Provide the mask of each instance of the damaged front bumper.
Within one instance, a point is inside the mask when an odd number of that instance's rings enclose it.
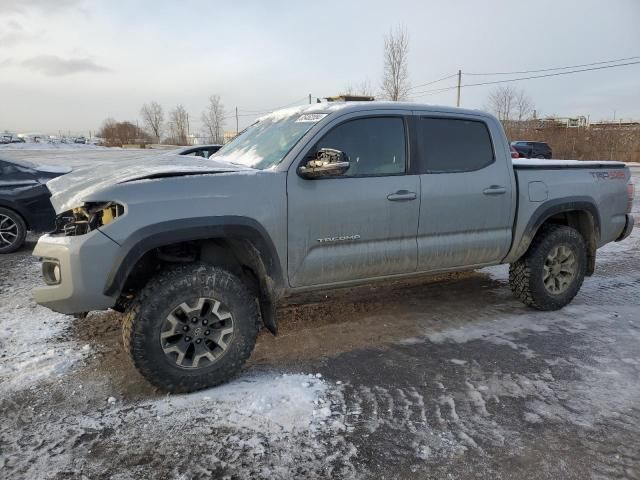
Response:
[[[118,244],[97,229],[85,235],[79,236],[45,235],[40,238],[33,252],[34,256],[42,258],[43,276],[46,286],[38,287],[32,290],[32,295],[37,303],[60,313],[72,314],[94,310],[102,310],[112,307],[116,302],[116,298],[104,295],[103,292],[107,277],[120,248]]]

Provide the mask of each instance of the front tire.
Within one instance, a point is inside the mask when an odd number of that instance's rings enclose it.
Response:
[[[575,229],[567,226],[550,224],[542,227],[536,235],[528,251],[518,260],[510,265],[509,276],[509,281],[512,291],[521,301],[527,305],[540,310],[557,310],[570,303],[578,292],[584,280],[587,260],[585,243],[581,234]]]
[[[123,324],[123,343],[135,367],[150,383],[163,390],[176,393],[187,392],[215,386],[227,381],[238,373],[254,348],[259,328],[259,316],[255,298],[241,280],[227,271],[212,266],[191,264],[170,269],[161,273],[147,284],[127,310]]]
[[[27,225],[21,216],[12,210],[0,207],[0,254],[14,252],[21,247],[27,235]]]

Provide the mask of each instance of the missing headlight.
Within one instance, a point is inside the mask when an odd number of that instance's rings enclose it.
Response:
[[[56,220],[56,233],[63,233],[67,236],[76,236],[86,234],[95,229],[113,222],[124,213],[124,207],[118,203],[112,202],[103,202],[101,203],[86,203],[82,206],[63,213],[58,216]]]

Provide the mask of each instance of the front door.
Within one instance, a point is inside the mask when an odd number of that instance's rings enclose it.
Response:
[[[291,286],[298,287],[365,279],[395,274],[415,272],[417,260],[416,238],[419,210],[419,176],[407,174],[407,149],[405,121],[401,115],[350,119],[334,127],[304,156],[309,159],[321,148],[330,148],[342,151],[350,163],[349,169],[340,177],[305,179],[297,174],[298,164],[293,164],[288,173],[288,273]]]

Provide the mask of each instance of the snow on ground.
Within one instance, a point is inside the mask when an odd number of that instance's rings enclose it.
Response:
[[[312,374],[285,374],[280,375],[272,374],[246,376],[219,387],[187,395],[168,396],[159,400],[140,403],[139,408],[151,407],[153,413],[164,419],[164,423],[181,423],[193,415],[193,409],[205,409],[211,413],[211,420],[215,421],[218,427],[238,428],[267,433],[291,433],[301,431],[314,430],[332,413],[322,397],[328,392],[328,385],[321,379]]]
[[[90,344],[80,345],[72,341],[60,341],[60,337],[65,337],[65,331],[69,326],[71,317],[53,312],[35,304],[30,295],[30,288],[39,281],[40,273],[39,265],[30,261],[22,261],[16,267],[22,276],[21,283],[0,284],[0,338],[0,395],[33,386],[42,380],[58,377],[68,371],[74,364],[88,355],[91,350]]]
[[[0,146],[0,158],[7,159],[27,160],[34,164],[47,165],[56,165],[74,168],[83,167],[102,167],[106,165],[116,166],[122,161],[140,158],[157,156],[168,152],[166,150],[156,149],[124,149],[112,147],[98,147],[87,145],[80,145],[75,148],[49,148],[47,144],[36,144],[27,145],[38,145],[28,149],[19,149],[13,148],[13,144]]]
[[[343,352],[303,361],[271,361],[267,366],[251,367],[227,385],[188,395],[165,395],[152,389],[124,362],[115,314],[94,314],[81,322],[34,305],[29,290],[40,281],[39,265],[24,252],[2,257],[0,285],[0,471],[15,478],[62,478],[83,475],[89,478],[372,478],[640,478],[637,446],[640,441],[640,321],[638,317],[640,278],[640,229],[636,228],[629,239],[599,249],[595,276],[586,279],[580,293],[570,305],[555,313],[529,310],[509,295],[506,265],[484,269],[471,278],[403,289],[402,300],[395,300],[392,289],[374,289],[375,310],[365,310],[358,299],[363,314],[346,314],[340,319],[361,335],[368,329],[379,332],[379,344],[343,348]],[[337,324],[328,323],[301,332],[319,344],[333,342]],[[393,337],[366,322],[393,324],[395,330],[411,322],[415,329]],[[302,311],[321,324],[333,316],[309,308]],[[336,309],[349,311],[349,297]]]
[[[112,147],[107,147],[89,144],[78,144],[72,143],[48,142],[44,143],[34,142],[26,142],[22,143],[0,144],[0,152],[7,150],[27,151],[56,150],[68,150],[72,151],[83,150],[95,150],[116,149]],[[117,150],[121,150],[119,147]]]

